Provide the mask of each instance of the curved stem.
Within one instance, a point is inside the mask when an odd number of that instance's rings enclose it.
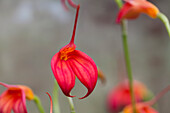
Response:
[[[51,95],[47,92],[45,93],[49,96],[50,100],[50,105],[51,103],[50,108],[50,113],[53,113],[53,104]]]
[[[169,85],[164,89],[157,95],[151,100],[147,102],[145,102],[149,105],[153,105],[164,95],[169,91],[170,91],[170,85]]]
[[[45,113],[44,109],[38,96],[35,95],[34,97],[34,101],[40,113]]]
[[[170,39],[170,26],[168,18],[162,13],[158,13],[157,17],[163,22],[165,26],[168,33]]]
[[[68,10],[68,8],[65,2],[65,0],[61,0],[61,2],[63,6],[66,11]]]
[[[75,110],[73,100],[71,97],[67,97],[69,102],[71,112],[69,113],[76,113]]]
[[[73,8],[77,8],[77,4],[75,4],[72,0],[68,0],[68,2]]]

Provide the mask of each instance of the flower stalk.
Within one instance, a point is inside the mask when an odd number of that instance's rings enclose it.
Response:
[[[131,66],[130,61],[130,57],[128,47],[127,37],[126,22],[124,19],[121,24],[122,34],[123,45],[124,51],[124,55],[126,64],[126,68],[129,81],[130,92],[133,109],[133,112],[136,113],[135,104],[135,98],[133,86],[133,79]]]
[[[115,0],[115,1],[119,8],[121,8],[123,4],[122,0]]]
[[[54,108],[53,107],[54,113],[60,113],[60,110],[58,96],[58,85],[56,81],[54,81],[54,85],[53,94],[53,103],[55,107]]]
[[[133,109],[133,113],[136,113],[136,109],[135,105],[136,101],[135,103],[135,98],[133,86],[133,79],[131,66],[130,62],[130,58],[128,46],[127,37],[126,21],[124,20],[121,21],[122,36],[123,45],[124,53],[125,60],[127,73],[129,81],[130,92],[132,104]],[[119,8],[123,7],[122,6],[122,0],[116,0],[116,2]]]
[[[73,100],[71,97],[67,97],[69,102],[71,112],[69,113],[76,113],[75,110]]]
[[[38,96],[35,95],[34,97],[34,101],[40,113],[45,113],[45,111]]]

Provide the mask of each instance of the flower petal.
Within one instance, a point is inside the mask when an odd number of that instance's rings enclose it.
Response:
[[[13,98],[10,94],[9,96],[9,93],[7,89],[5,92],[1,94],[0,99],[0,113],[11,113],[11,112],[13,105]]]
[[[152,18],[156,18],[158,13],[159,13],[159,9],[154,5],[151,3],[147,1],[144,1],[144,2],[140,4],[141,10],[141,12],[146,14]]]
[[[20,95],[19,97],[15,99],[15,103],[13,107],[13,109],[14,113],[27,113],[26,106],[26,98],[25,100],[26,97],[24,91],[23,90],[19,93],[21,93],[21,97]]]
[[[83,97],[79,99],[82,99],[88,96],[94,89],[97,81],[98,75],[97,67],[95,63],[92,58],[89,57],[89,56],[82,52],[78,50],[75,50],[74,52],[68,61],[71,66],[72,70],[73,70],[77,77],[84,86],[85,84],[85,86],[88,90],[87,94]]]
[[[132,6],[138,8],[139,10],[140,8],[139,13],[144,13],[151,17],[152,18],[156,18],[159,11],[159,10],[156,6],[149,2],[145,0],[125,0],[126,2],[132,5]]]
[[[65,95],[71,97],[75,97],[70,95],[70,91],[71,91],[75,84],[75,75],[70,66],[69,64],[68,66],[68,61],[62,60],[59,58],[59,55],[61,54],[57,53],[53,56],[53,57],[51,61],[51,67],[54,75],[61,89]]]
[[[123,18],[130,19],[134,19],[138,17],[140,13],[137,11],[139,10],[138,7],[134,7],[130,4],[129,3],[125,3],[121,9],[120,10],[117,17],[116,22],[119,23],[120,23],[120,22]]]
[[[16,105],[18,109],[18,105],[19,103],[16,101],[22,100],[22,96],[21,98],[22,94],[21,95],[22,91],[24,95],[24,93],[21,89],[14,87],[15,88],[10,88],[3,93],[0,98],[0,113],[11,113],[12,107],[13,109]],[[23,113],[27,113],[26,109],[26,105],[25,108],[25,112],[21,109],[19,109],[15,112],[14,110],[14,113]],[[25,97],[24,98],[25,100]]]
[[[126,19],[134,19],[138,17],[141,13],[145,13],[146,14],[152,18],[156,18],[158,13],[159,13],[159,9],[156,6],[149,2],[145,0],[123,0],[126,2],[120,10],[118,14],[118,16],[116,22],[119,23],[120,23],[121,20],[125,18]]]
[[[32,90],[32,89],[27,86],[21,85],[17,85],[17,87],[22,89],[24,91],[25,97],[25,98],[29,100],[33,100],[34,98],[34,94]]]

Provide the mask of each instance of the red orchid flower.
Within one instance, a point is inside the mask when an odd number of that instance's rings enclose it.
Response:
[[[70,6],[74,8],[77,8],[78,5],[76,4],[71,0],[67,0]],[[65,2],[67,1],[65,0],[61,0],[61,2],[65,9],[68,10],[68,8]]]
[[[120,83],[109,93],[107,101],[108,107],[110,111],[110,112],[115,113],[119,112],[123,109],[122,108],[129,104],[131,104],[131,100],[130,91],[128,80],[126,80]],[[135,97],[136,98],[136,102],[138,102],[142,101],[146,98],[149,98],[150,96],[148,89],[141,83],[137,81],[134,81],[133,85]]]
[[[158,111],[157,111],[151,107],[147,104],[143,103],[137,103],[136,106],[136,113],[158,113]],[[123,113],[133,113],[133,110],[132,105],[130,105],[126,106],[123,110]]]
[[[78,16],[80,5],[78,5],[76,15],[75,22],[74,26],[73,33],[71,40],[69,44],[60,49],[60,51],[53,56],[51,62],[51,67],[54,75],[61,89],[65,95],[71,97],[75,97],[70,95],[70,91],[71,91],[75,84],[75,76],[77,76],[77,77],[80,81],[88,90],[87,94],[83,97],[79,99],[82,99],[88,96],[94,90],[97,80],[98,74],[97,67],[95,63],[92,58],[91,58],[86,54],[85,53],[80,51],[81,50],[74,50],[76,49],[76,45],[74,44],[74,40],[76,29],[77,24]]]
[[[123,19],[136,19],[141,13],[145,13],[146,14],[152,18],[156,18],[158,13],[159,13],[159,11],[157,7],[151,3],[145,0],[123,0],[126,2],[122,7],[119,12],[116,20],[117,23],[121,23],[119,22]]]
[[[27,113],[26,106],[26,99],[31,100],[33,100],[34,96],[33,92],[32,91],[29,87],[21,85],[10,85],[3,83],[0,82],[0,85],[2,85],[7,88],[7,90],[3,92],[0,96],[0,113],[11,113],[12,109],[14,113]]]

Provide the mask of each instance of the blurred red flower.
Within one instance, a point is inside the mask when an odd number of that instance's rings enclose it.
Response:
[[[125,106],[131,104],[131,100],[130,91],[129,84],[128,80],[124,80],[115,87],[111,91],[108,95],[107,102],[108,107],[110,112],[113,113],[117,113],[121,111]],[[145,85],[137,81],[134,81],[133,85],[134,91],[136,102],[144,101],[146,99],[151,98],[151,95],[147,88],[146,89]]]
[[[26,99],[31,100],[35,99],[34,98],[34,95],[32,91],[29,87],[21,85],[10,85],[0,82],[0,85],[2,85],[7,88],[7,90],[3,92],[0,96],[0,113],[11,113],[12,109],[14,113],[27,113],[26,106]]]
[[[126,2],[122,7],[119,12],[116,20],[117,23],[121,23],[119,22],[123,19],[136,19],[141,13],[145,13],[146,14],[152,18],[156,18],[158,13],[159,13],[159,11],[157,7],[151,3],[145,0],[123,0]]]

